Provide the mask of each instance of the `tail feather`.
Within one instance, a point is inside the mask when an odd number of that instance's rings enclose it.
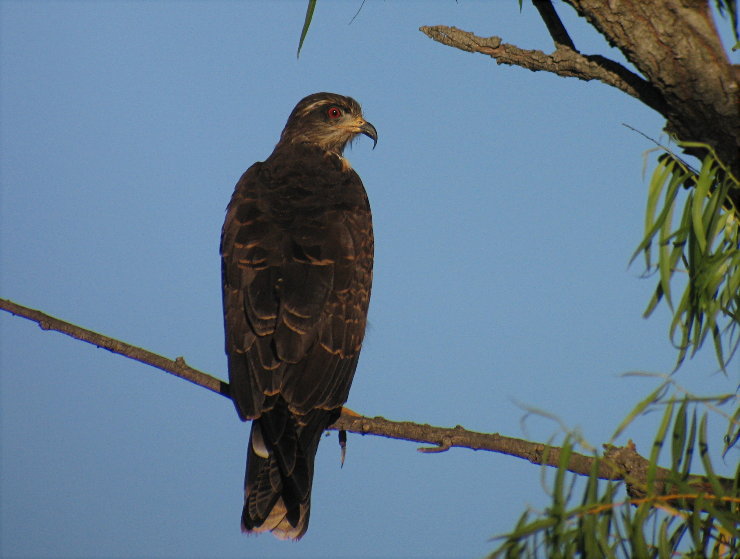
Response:
[[[338,411],[316,410],[304,416],[298,416],[289,411],[283,400],[279,399],[274,408],[262,414],[260,418],[253,421],[247,460],[245,483],[245,499],[241,522],[242,531],[250,533],[271,532],[280,539],[299,539],[307,531],[310,512],[311,489],[315,456],[321,436],[325,428],[335,420]]]

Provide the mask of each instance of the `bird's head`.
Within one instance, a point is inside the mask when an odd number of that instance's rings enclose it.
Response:
[[[363,134],[373,139],[374,143],[373,148],[377,143],[377,132],[374,126],[365,120],[358,102],[349,97],[331,93],[322,92],[307,96],[298,103],[290,115],[281,136],[280,144],[308,143],[317,145],[326,151],[341,155],[346,145],[359,134]]]

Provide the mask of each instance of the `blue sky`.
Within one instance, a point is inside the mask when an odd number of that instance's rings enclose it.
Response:
[[[544,441],[560,434],[559,425],[538,417],[522,422],[524,405],[549,411],[596,446],[608,440],[615,426],[656,383],[619,375],[630,370],[669,372],[675,363],[664,308],[648,321],[640,318],[654,282],[640,279],[641,263],[627,264],[641,236],[645,195],[643,152],[653,146],[622,122],[659,139],[663,122],[655,112],[608,86],[497,65],[492,59],[443,47],[417,31],[420,25],[448,24],[530,48],[551,49],[550,39],[534,8],[514,2],[368,2],[350,25],[361,3],[320,1],[302,55],[295,57],[305,2],[1,2],[0,7],[0,296],[160,353],[225,379],[218,247],[225,206],[242,171],[270,153],[294,104],[310,92],[331,91],[356,97],[380,134],[377,149],[361,137],[347,154],[366,185],[374,212],[376,255],[369,330],[348,405],[363,414],[485,431]],[[511,529],[525,508],[542,509],[548,503],[539,468],[511,457],[461,450],[425,456],[410,443],[350,434],[347,461],[341,470],[335,434],[323,441],[318,454],[310,529],[299,544],[243,535],[238,531],[248,425],[240,423],[230,402],[174,377],[0,313],[2,456],[0,551],[4,557],[479,557],[494,548],[488,538]],[[718,374],[710,349],[678,372],[677,380],[704,393],[731,391],[737,380]],[[557,5],[579,49],[622,59],[566,7]],[[625,434],[647,453],[658,418],[650,415]]]

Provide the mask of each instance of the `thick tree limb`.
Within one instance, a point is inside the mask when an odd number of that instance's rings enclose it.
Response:
[[[668,121],[669,130],[682,140],[706,143],[714,147],[721,160],[728,164],[736,176],[740,175],[740,109],[738,104],[740,91],[737,74],[729,60],[717,32],[707,1],[666,0],[637,3],[633,0],[564,0],[602,34],[610,45],[617,47],[648,81],[658,88],[667,105],[666,111],[660,111]]]
[[[469,32],[446,26],[426,26],[419,29],[435,41],[466,51],[492,56],[500,64],[516,65],[534,71],[543,70],[562,76],[590,80],[595,79],[629,94],[666,117],[668,131],[682,141],[710,144],[736,177],[740,175],[740,88],[738,67],[733,67],[721,43],[706,0],[658,0],[646,2],[631,0],[563,0],[605,37],[608,44],[617,48],[642,75],[638,75],[614,61],[599,55],[584,55],[579,53],[552,5],[551,0],[532,0],[555,43],[555,51],[549,55],[537,50],[527,50],[503,42],[500,37],[479,37]],[[732,192],[728,195],[736,207],[740,207],[740,193]],[[686,152],[701,158],[707,155],[702,150],[691,148]]]
[[[380,417],[363,417],[344,412],[328,430],[346,431],[364,435],[372,435],[433,445],[417,449],[422,452],[443,452],[454,447],[490,451],[525,459],[536,465],[559,466],[563,458],[563,450],[558,447],[500,435],[496,433],[482,433],[468,430],[459,425],[453,428],[447,428],[402,421],[393,421]],[[171,360],[160,355],[58,319],[40,311],[23,306],[6,299],[0,299],[0,309],[35,322],[44,330],[53,330],[170,373],[230,399],[229,384],[187,365],[182,357]],[[607,480],[626,481],[629,493],[633,496],[644,496],[647,485],[648,460],[638,454],[633,444],[622,447],[607,446],[605,455],[601,459],[577,453],[570,453],[567,469],[573,473],[586,476],[590,474],[598,460],[598,477]],[[706,497],[711,498],[711,486],[708,480],[700,476],[693,476],[689,482]],[[658,487],[658,495],[673,495],[676,491],[676,487],[664,485]],[[667,478],[670,471],[659,467],[657,475],[658,480]],[[720,478],[720,482],[729,490],[732,486],[733,480]]]
[[[499,36],[480,37],[470,32],[447,26],[421,26],[421,31],[437,42],[463,50],[487,55],[495,59],[498,64],[516,65],[534,71],[547,71],[563,77],[575,77],[584,81],[597,80],[621,90],[660,112],[666,109],[664,101],[655,88],[637,75],[621,65],[600,55],[583,55],[571,47],[559,42],[562,38],[555,39],[557,47],[551,56],[539,50],[528,50],[503,42]]]

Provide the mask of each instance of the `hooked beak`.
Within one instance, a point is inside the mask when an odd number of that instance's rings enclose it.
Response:
[[[374,126],[370,123],[364,120],[359,127],[361,133],[367,136],[372,139],[373,139],[374,143],[373,150],[377,144],[378,137],[377,132]]]

